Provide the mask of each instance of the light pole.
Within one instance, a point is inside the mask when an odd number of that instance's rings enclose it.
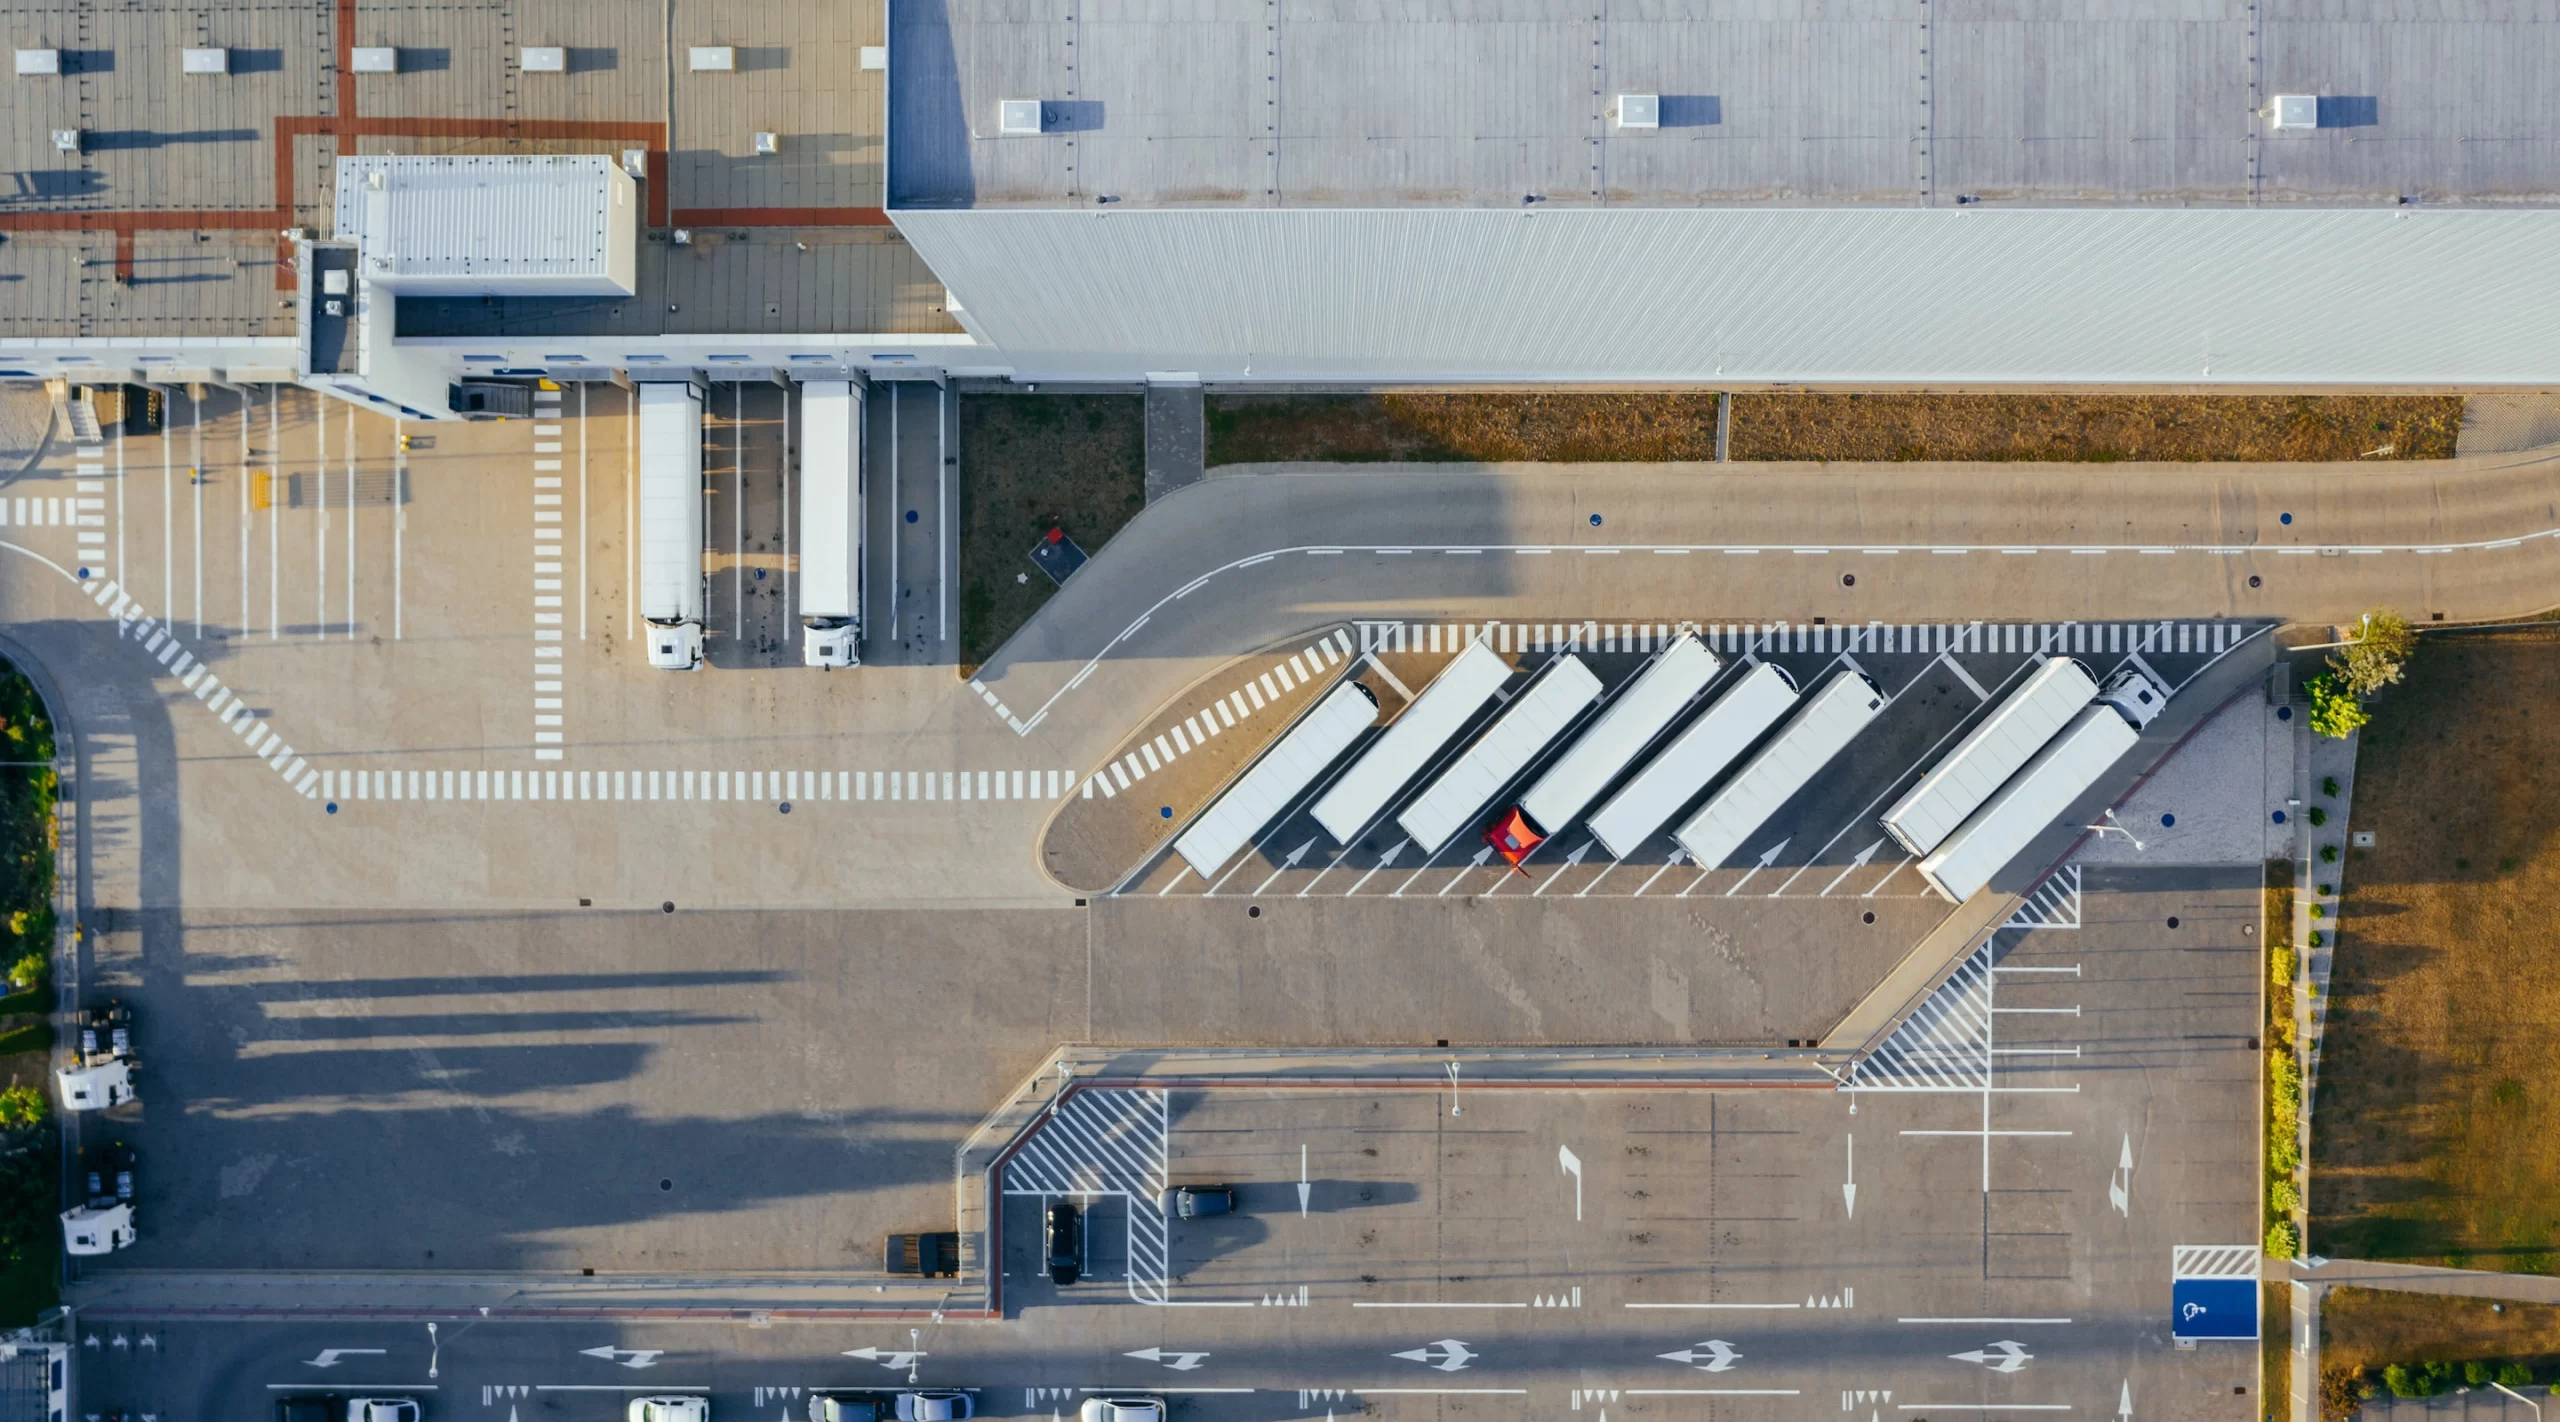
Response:
[[[431,1321],[425,1325],[430,1335],[431,1349],[430,1364],[427,1373],[428,1379],[433,1380],[438,1376],[438,1364],[440,1356],[440,1341],[438,1337],[438,1323]]]
[[[2138,853],[2146,850],[2143,842],[2117,820],[2113,807],[2102,810],[2102,819],[2108,823],[2092,824],[2085,827],[2102,838],[2109,833],[2123,834]]]
[[[2493,1387],[2533,1409],[2538,1421],[2543,1416],[2540,1404],[2502,1383],[2492,1383]]]

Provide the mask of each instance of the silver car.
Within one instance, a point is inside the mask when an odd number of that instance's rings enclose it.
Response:
[[[419,1422],[421,1414],[419,1405],[413,1398],[354,1398],[348,1405],[348,1422]]]
[[[974,1415],[974,1401],[964,1392],[906,1392],[897,1395],[895,1409],[896,1422],[968,1422]]]
[[[1085,1400],[1081,1407],[1080,1422],[1164,1422],[1165,1404],[1160,1398],[1137,1396],[1112,1398],[1094,1397]]]

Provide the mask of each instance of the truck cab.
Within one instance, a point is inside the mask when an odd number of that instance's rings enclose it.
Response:
[[[2100,692],[2098,702],[2114,707],[2136,729],[2147,727],[2165,706],[2169,694],[2141,670],[2128,668],[2111,679]]]
[[[698,670],[703,660],[702,630],[698,623],[686,622],[663,623],[652,620],[647,626],[648,660],[653,669]]]
[[[137,1238],[132,1205],[108,1198],[103,1208],[96,1200],[61,1214],[65,1253],[75,1256],[105,1255],[132,1245]]]
[[[70,1063],[56,1070],[57,1086],[64,1110],[73,1112],[111,1109],[133,1099],[134,1064],[132,1055],[131,1012],[119,1001],[83,1011],[78,1020],[78,1032]]]
[[[810,619],[804,626],[804,665],[824,669],[845,669],[859,665],[858,649],[859,627],[851,618]]]

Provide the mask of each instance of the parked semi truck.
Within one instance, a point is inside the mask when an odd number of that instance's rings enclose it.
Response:
[[[2129,669],[2111,679],[2094,704],[2085,707],[1931,853],[1919,860],[1918,871],[1930,886],[1952,902],[1961,903],[1977,893],[2133,748],[2140,732],[2164,707],[2168,693],[2142,671]]]
[[[1176,849],[1194,871],[1213,883],[1224,865],[1345,752],[1376,721],[1376,697],[1357,680],[1346,680],[1328,693],[1212,804],[1177,840]]]
[[[2068,657],[2054,657],[2036,671],[1884,813],[1880,822],[1893,838],[1915,856],[1931,853],[2099,693],[2096,679],[2084,665]]]
[[[136,1156],[132,1150],[119,1142],[84,1152],[83,1169],[77,1179],[86,1186],[79,1196],[81,1203],[60,1215],[66,1254],[77,1256],[104,1255],[132,1245],[137,1237],[134,1212]]]
[[[1484,641],[1476,641],[1449,663],[1314,805],[1313,816],[1334,840],[1346,846],[1382,812],[1391,799],[1474,717],[1512,675],[1511,666]]]
[[[1719,659],[1693,634],[1684,633],[1637,675],[1584,734],[1580,735],[1531,787],[1518,806],[1532,831],[1542,838],[1556,834],[1577,817],[1667,728],[1722,668]]]
[[[1864,674],[1844,670],[1807,699],[1770,741],[1674,833],[1679,845],[1700,868],[1714,868],[1725,861],[1881,712],[1885,697]]]
[[[1601,682],[1578,657],[1566,653],[1556,658],[1506,707],[1489,728],[1399,813],[1396,821],[1426,858],[1475,820],[1522,770],[1601,694]]]
[[[68,1064],[56,1070],[57,1084],[64,1110],[74,1112],[111,1109],[132,1100],[135,1065],[132,1046],[130,1010],[118,1000],[85,1010],[79,1017],[77,1039]]]
[[[801,386],[802,434],[800,484],[799,608],[804,630],[804,665],[830,669],[858,666],[861,616],[864,388],[850,381],[805,381]]]
[[[1762,662],[1745,672],[1593,814],[1588,824],[1598,842],[1615,858],[1626,858],[1659,832],[1679,810],[1760,739],[1794,705],[1799,687],[1790,675],[1772,663]]]
[[[646,382],[639,385],[639,530],[637,612],[645,631],[649,665],[661,669],[694,670],[702,665],[705,598],[702,451],[703,396],[700,387],[688,382]]]

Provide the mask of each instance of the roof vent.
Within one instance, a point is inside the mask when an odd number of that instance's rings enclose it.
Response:
[[[753,152],[760,156],[770,156],[780,153],[779,133],[768,131],[758,131],[753,134]]]
[[[689,69],[695,72],[728,72],[736,69],[734,46],[693,46],[688,49]]]
[[[52,130],[53,143],[57,151],[64,153],[77,153],[81,151],[82,145],[83,130],[75,128]]]
[[[182,51],[182,73],[188,75],[224,75],[228,73],[227,48],[187,48]]]
[[[541,47],[527,46],[519,49],[519,66],[521,71],[531,73],[566,73],[566,51],[565,47],[547,46]]]
[[[883,45],[866,45],[860,47],[859,68],[865,71],[885,71],[887,67],[887,47]]]
[[[398,72],[398,50],[392,47],[357,47],[352,50],[352,71],[361,74],[388,74]]]
[[[2319,127],[2319,101],[2316,95],[2279,95],[2274,98],[2272,106],[2273,126],[2274,131],[2313,130]]]
[[[999,134],[1007,136],[1039,135],[1044,130],[1042,104],[1039,100],[1006,99],[999,102]]]
[[[15,74],[21,77],[55,75],[61,73],[60,51],[56,49],[16,49],[15,54]]]
[[[647,174],[647,150],[643,148],[625,148],[621,154],[621,163],[624,173],[636,180],[646,179]]]
[[[1657,129],[1660,125],[1660,96],[1656,94],[1622,94],[1617,97],[1617,126],[1622,129]]]

